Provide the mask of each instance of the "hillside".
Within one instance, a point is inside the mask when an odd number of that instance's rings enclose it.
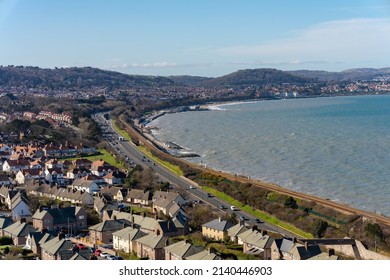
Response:
[[[369,80],[390,74],[390,68],[383,68],[379,69],[369,68],[357,68],[353,69],[350,69],[339,72],[315,71],[306,70],[302,70],[288,71],[292,75],[311,79],[315,79],[319,81],[333,81],[337,82],[348,81]]]
[[[53,89],[86,89],[94,87],[119,88],[123,88],[135,86],[141,87],[154,86],[165,86],[172,85],[174,82],[168,78],[152,76],[130,75],[88,67],[78,68],[79,67],[64,68],[46,69],[35,67],[29,67],[18,66],[14,67],[0,67],[0,85],[5,86],[29,87],[36,88],[45,87]]]
[[[224,76],[211,79],[205,80],[199,85],[206,87],[237,87],[258,86],[262,86],[266,84],[281,84],[285,83],[298,84],[302,84],[311,82],[311,79],[306,78],[292,75],[292,74],[280,70],[272,69],[248,69],[244,70],[240,70]]]

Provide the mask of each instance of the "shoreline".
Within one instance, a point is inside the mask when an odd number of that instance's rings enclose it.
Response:
[[[331,198],[326,198],[317,196],[314,194],[305,193],[292,190],[274,183],[266,182],[256,178],[253,179],[247,176],[226,171],[221,171],[216,169],[205,167],[204,165],[184,159],[185,163],[189,164],[205,171],[227,177],[233,180],[248,182],[261,187],[289,195],[306,200],[314,201],[326,206],[330,207],[353,214],[359,214],[374,219],[378,219],[390,226],[390,217],[387,216],[379,212],[375,212],[367,210],[360,209],[340,201],[336,201]],[[221,106],[233,104],[252,103],[262,102],[267,100],[249,99],[251,100],[220,102],[214,102],[202,105],[210,110],[210,107],[217,106]],[[153,134],[153,139],[147,138],[152,142],[159,141]],[[177,113],[170,110],[170,113]],[[319,97],[310,97],[314,99]],[[177,158],[175,155],[169,155]],[[302,99],[300,98],[291,98],[294,99]],[[378,95],[370,95],[374,97]],[[327,95],[322,97],[328,97]],[[355,97],[354,95],[349,97]]]

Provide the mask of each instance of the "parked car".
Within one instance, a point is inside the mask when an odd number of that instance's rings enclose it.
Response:
[[[190,189],[194,189],[196,188],[192,185],[190,185]]]
[[[117,260],[117,257],[113,255],[109,254],[110,255],[107,255],[106,259],[109,260]]]
[[[211,198],[213,196],[209,193],[207,193],[207,197]]]
[[[106,252],[101,252],[100,255],[100,257],[104,258],[108,258],[106,257],[110,255],[110,254]]]
[[[232,205],[230,208],[233,212],[234,211],[238,209],[236,207]]]
[[[94,254],[97,256],[100,256],[102,252],[100,249],[96,249],[98,250],[95,250]]]
[[[219,208],[223,210],[227,208],[228,207],[223,206],[225,205],[220,205]]]
[[[83,249],[87,247],[83,244],[79,243],[78,243],[75,245],[78,249]]]

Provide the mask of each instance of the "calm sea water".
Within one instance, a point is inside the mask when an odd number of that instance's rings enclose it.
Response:
[[[244,175],[280,185],[286,188],[301,192],[308,193],[340,202],[362,209],[380,212],[390,217],[390,96],[360,96],[358,97],[343,97],[283,100],[230,104],[214,107],[210,111],[169,114],[155,120],[149,125],[159,127],[154,136],[164,141],[171,141],[199,154],[200,158],[187,159],[216,169]]]

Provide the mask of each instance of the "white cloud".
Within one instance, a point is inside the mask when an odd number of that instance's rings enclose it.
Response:
[[[157,62],[155,63],[142,63],[144,64],[137,63],[133,63],[129,65],[124,63],[123,68],[163,68],[176,67],[178,66],[177,63],[171,62]]]
[[[252,46],[243,45],[235,46],[214,50],[214,52],[227,56],[237,57],[254,60],[258,59],[269,61],[269,64],[282,64],[297,65],[309,62],[333,62],[334,63],[358,61],[386,61],[390,64],[389,58],[390,40],[390,19],[370,19],[362,18],[357,19],[334,21],[318,24],[304,30],[295,31],[290,38]]]

